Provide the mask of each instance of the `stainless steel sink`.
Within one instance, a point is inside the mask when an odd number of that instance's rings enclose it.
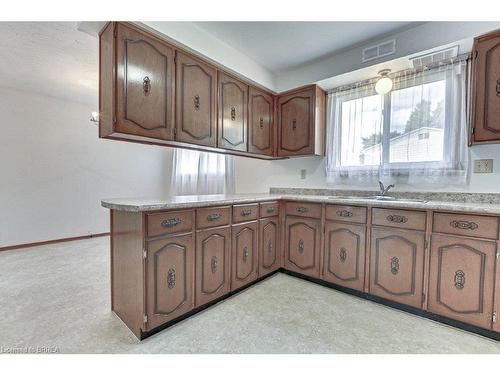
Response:
[[[368,200],[389,201],[400,202],[405,203],[403,202],[414,203],[425,203],[428,201],[419,199],[403,198],[398,198],[390,196],[383,196],[377,195],[379,196],[334,196],[327,198],[330,199],[340,199],[355,200],[364,199]]]

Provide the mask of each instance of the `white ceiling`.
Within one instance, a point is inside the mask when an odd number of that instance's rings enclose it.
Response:
[[[245,54],[274,73],[296,67],[343,50],[400,30],[410,28],[419,24],[415,22],[194,22],[196,26],[218,38],[237,50]]]
[[[0,86],[35,92],[51,96],[69,99],[90,104],[97,106],[98,88],[98,38],[77,30],[77,22],[0,22]]]

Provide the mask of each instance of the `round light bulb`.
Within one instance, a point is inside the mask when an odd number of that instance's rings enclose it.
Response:
[[[392,80],[388,77],[384,76],[378,80],[375,86],[375,90],[378,94],[383,95],[384,95],[391,91],[393,84]]]

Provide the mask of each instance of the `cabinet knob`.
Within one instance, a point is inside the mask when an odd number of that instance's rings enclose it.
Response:
[[[393,257],[392,256],[390,265],[391,269],[391,273],[394,275],[398,274],[399,270],[399,260],[397,257]]]
[[[294,131],[297,127],[297,121],[298,120],[294,119],[292,121],[292,128]]]
[[[246,209],[248,210],[242,210],[241,212],[241,216],[245,217],[251,215],[252,213],[251,209]]]
[[[216,256],[212,256],[211,261],[211,271],[213,274],[217,271],[217,267],[218,261]]]
[[[207,220],[210,221],[216,221],[222,218],[222,214],[218,213],[213,213],[215,214],[210,214],[207,216]]]
[[[175,287],[176,283],[176,274],[175,269],[170,268],[167,274],[167,283],[168,289],[171,289]]]
[[[468,221],[458,221],[454,220],[450,222],[450,226],[453,228],[468,230],[474,230],[478,228],[479,226],[477,223]]]
[[[336,215],[340,217],[352,217],[353,215],[353,213],[349,211],[345,210],[338,210],[337,212],[336,210]]]
[[[405,223],[409,220],[408,219],[406,216],[397,215],[388,215],[386,218],[388,221],[396,223]]]
[[[339,255],[340,260],[343,264],[346,261],[347,257],[347,251],[344,247],[340,248]]]
[[[249,255],[248,247],[245,246],[243,250],[243,261],[246,262]]]
[[[231,108],[231,120],[234,121],[236,120],[236,110],[234,106],[232,107]]]
[[[161,226],[165,228],[169,228],[174,227],[182,223],[182,220],[178,218],[170,218],[172,219],[167,219],[162,221],[161,224]]]
[[[260,117],[259,125],[262,130],[263,126],[264,121],[262,117]]]
[[[275,208],[273,207],[268,207],[266,210],[267,213],[271,213],[275,212]]]
[[[199,95],[195,95],[194,98],[194,107],[197,112],[199,110],[201,105],[200,102],[200,97]]]
[[[303,240],[299,240],[298,245],[298,250],[300,254],[301,252],[301,255],[304,251],[304,244]]]
[[[500,97],[500,80],[499,78],[496,82],[496,96],[499,97]]]
[[[464,288],[465,284],[465,275],[464,271],[460,270],[458,270],[455,272],[454,283],[455,287],[460,290]]]
[[[143,79],[143,89],[144,95],[148,95],[149,94],[151,89],[151,85],[150,78],[147,76],[146,75]]]
[[[273,249],[273,243],[271,239],[269,239],[268,244],[268,252],[271,253],[272,253]]]
[[[307,207],[300,206],[296,208],[296,211],[300,213],[304,213],[308,211]]]

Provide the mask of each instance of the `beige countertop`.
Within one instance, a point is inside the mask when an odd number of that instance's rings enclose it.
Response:
[[[141,212],[176,209],[203,207],[217,205],[225,205],[251,203],[282,199],[296,201],[350,205],[369,205],[377,207],[382,207],[423,210],[456,211],[500,215],[500,203],[481,203],[433,200],[423,201],[403,199],[392,201],[384,201],[363,197],[355,197],[297,194],[238,194],[236,195],[207,195],[177,196],[167,197],[163,199],[123,198],[103,199],[101,202],[102,206],[109,209],[134,212]]]

